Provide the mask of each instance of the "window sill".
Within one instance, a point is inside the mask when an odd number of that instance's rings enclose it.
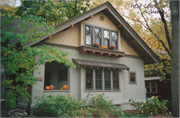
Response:
[[[119,90],[112,90],[114,91],[108,90],[84,90],[84,92],[122,92]]]
[[[137,85],[137,83],[128,83],[131,84]]]
[[[44,92],[70,92],[70,90],[44,90]]]
[[[85,45],[78,47],[78,49],[80,53],[83,52],[87,52],[88,54],[95,53],[97,55],[101,55],[113,57],[118,57],[116,58],[120,57],[124,57],[124,53],[126,52],[122,52],[117,50],[103,49],[90,46],[86,45]]]

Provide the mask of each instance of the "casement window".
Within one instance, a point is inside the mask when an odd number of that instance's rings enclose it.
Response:
[[[66,67],[64,63],[61,63],[61,64],[55,61],[50,62],[52,63],[46,62],[45,66],[45,70],[44,85],[44,89],[45,91],[45,87],[51,85],[55,85],[53,86],[57,89],[55,90],[59,90],[61,89],[63,85],[68,85],[69,88],[68,73],[68,67]]]
[[[104,46],[106,46],[108,48],[110,45],[110,35],[109,37],[110,34],[108,30],[104,30],[103,34],[104,32]]]
[[[91,26],[87,26],[87,24],[85,28],[86,40],[86,45],[92,45],[93,39],[93,28]]]
[[[95,43],[99,44],[101,47],[101,34],[102,36],[101,29],[99,28],[95,28]]]
[[[86,70],[85,68],[85,90],[100,91],[120,91],[119,83],[120,81],[119,75],[119,71],[117,70],[112,70],[104,69],[106,70],[98,69],[91,69],[87,68]]]
[[[132,84],[136,84],[137,83],[136,80],[137,82],[136,77],[136,72],[129,72],[129,83]]]
[[[112,45],[116,47],[114,48],[117,49],[117,44],[118,40],[117,36],[117,32],[112,32],[112,36],[111,34],[112,38]]]
[[[113,90],[119,90],[119,72],[117,71],[113,71]]]
[[[91,69],[86,69],[86,90],[93,90],[93,70]]]
[[[157,93],[157,82],[155,81],[145,81],[145,85],[146,87],[147,93]]]
[[[116,31],[109,29],[95,26],[87,24],[84,25],[85,27],[84,26],[85,30],[85,44],[88,45],[93,45],[91,44],[96,43],[100,45],[101,46],[106,46],[108,49],[110,45],[114,45],[115,46],[115,50],[118,50],[118,31]]]

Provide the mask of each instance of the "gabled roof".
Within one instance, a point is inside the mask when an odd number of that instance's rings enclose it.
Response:
[[[159,59],[156,55],[149,47],[141,38],[133,29],[125,20],[117,11],[109,2],[106,2],[92,9],[81,14],[66,21],[56,26],[55,27],[56,30],[50,34],[53,35],[71,26],[71,24],[75,24],[82,21],[83,20],[87,19],[89,16],[94,15],[100,12],[104,11],[103,13],[110,19],[115,26],[119,26],[119,25],[123,24],[123,26],[117,28],[121,31],[121,35],[127,42],[129,41],[133,41],[131,40],[138,39],[132,43],[129,43],[130,46],[140,55],[141,55],[145,54],[144,59],[145,64],[158,63],[159,65],[160,61]],[[31,46],[39,42],[48,37],[48,35],[41,37],[39,41],[29,43],[25,46]]]

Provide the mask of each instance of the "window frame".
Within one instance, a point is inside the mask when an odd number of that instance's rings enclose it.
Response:
[[[87,67],[83,68],[84,77],[83,75],[84,79],[84,83],[83,81],[84,85],[83,84],[84,88],[84,92],[121,92],[121,88],[120,81],[121,83],[120,74],[120,70],[107,69],[111,72],[110,73],[110,77],[111,89],[109,90],[105,90],[105,81],[104,74],[104,70],[106,70],[106,69],[102,69],[94,68]],[[93,90],[86,90],[86,69],[92,69],[93,71]],[[95,76],[96,72],[95,71],[97,70],[102,70],[102,90],[96,90],[96,82],[95,84],[96,80],[96,74]],[[114,90],[113,87],[113,77],[112,73],[114,73],[111,71],[118,71],[118,75],[119,89],[118,90]]]
[[[84,32],[85,36],[85,45],[89,45],[90,47],[92,45],[94,41],[93,42],[94,38],[94,28],[90,25],[85,25],[84,30],[85,34]],[[92,34],[91,41],[91,45],[90,44],[86,44],[86,26],[91,27],[92,27]]]
[[[147,82],[149,82],[149,89],[150,89],[150,92],[147,92],[147,88],[145,83],[146,93],[158,93],[158,90],[157,90],[157,81],[154,81],[154,80],[149,80],[149,81],[147,81]],[[151,83],[153,81],[155,82],[156,92],[152,92],[152,86],[151,86]],[[146,82],[146,81],[145,81]]]
[[[82,28],[84,28],[83,33],[84,31],[83,35],[84,33],[84,43],[82,44],[89,46],[93,46],[91,45],[86,44],[86,26],[89,26],[93,28],[92,36],[93,34],[92,39],[92,44],[95,43],[95,28],[101,29],[101,45],[99,46],[104,46],[104,30],[110,31],[108,32],[110,33],[109,40],[109,46],[112,45],[112,32],[118,33],[117,34],[117,47],[113,50],[119,50],[119,30],[116,30],[103,27],[94,25],[88,23],[84,23],[84,27]],[[108,46],[107,48],[109,48]]]
[[[129,71],[129,84],[137,84],[137,75],[136,71]],[[131,79],[130,74],[133,73],[135,74],[135,82],[131,82]]]

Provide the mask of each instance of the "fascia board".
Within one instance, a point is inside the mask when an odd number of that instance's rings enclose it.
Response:
[[[103,4],[88,11],[85,11],[87,12],[81,14],[66,21],[56,26],[55,27],[55,31],[51,33],[48,35],[46,35],[42,37],[39,38],[41,39],[35,42],[31,42],[25,45],[26,47],[31,46],[45,39],[50,35],[53,35],[63,30],[68,27],[72,24],[75,24],[85,19],[91,15],[93,15],[97,13],[102,11],[103,10],[107,8],[107,3],[109,2],[107,2]]]
[[[135,39],[138,39],[138,41],[137,41],[140,46],[147,52],[150,52],[150,55],[154,61],[158,64],[160,63],[160,61],[155,54],[147,45],[141,38],[132,28],[124,19],[111,4],[108,4],[109,9],[110,7],[109,11],[116,19],[121,25],[123,22],[124,26],[123,26],[128,33]]]

